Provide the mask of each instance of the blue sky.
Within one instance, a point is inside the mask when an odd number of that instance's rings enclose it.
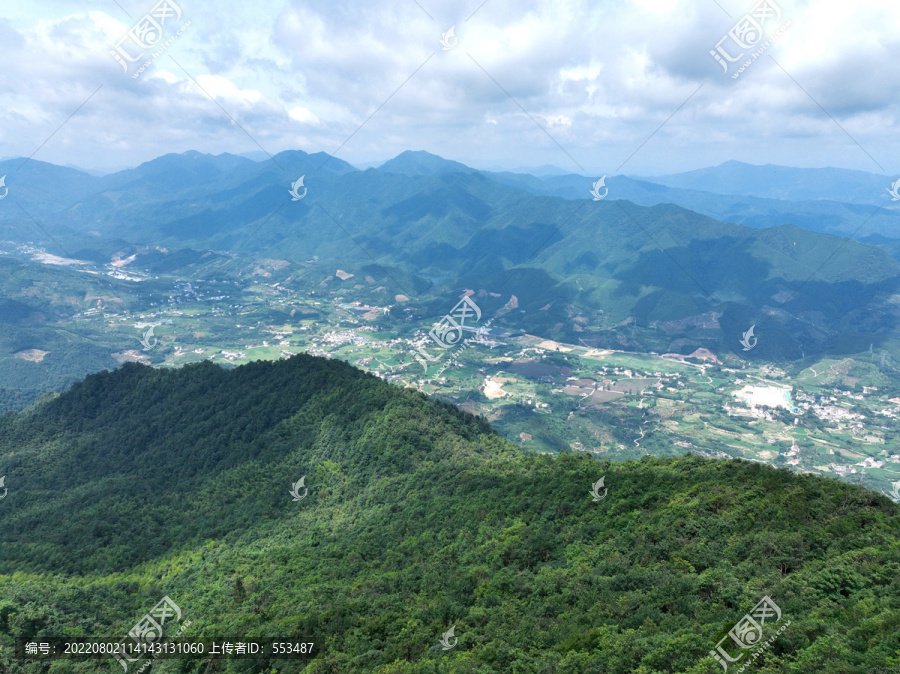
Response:
[[[137,79],[109,53],[155,5],[154,0],[4,2],[0,3],[0,39],[4,56],[0,74],[0,157],[33,155],[38,160],[96,168],[132,166],[168,152],[278,152],[288,149],[329,152],[357,165],[383,161],[407,149],[422,149],[481,168],[553,165],[575,173],[648,175],[694,169],[735,159],[752,163],[842,167],[900,175],[900,7],[896,0],[869,0],[859,3],[769,1],[763,8],[743,0],[515,0],[391,0],[369,3],[343,0],[199,3],[193,0],[175,0],[180,14],[163,21],[163,41],[176,38]],[[732,57],[742,52],[730,37],[720,42],[753,9],[766,37],[737,32],[751,48],[725,72],[709,52],[719,46]],[[781,35],[735,80],[736,67],[781,29]],[[455,34],[446,50],[439,39],[453,26]],[[125,52],[136,57],[141,49],[126,40]]]

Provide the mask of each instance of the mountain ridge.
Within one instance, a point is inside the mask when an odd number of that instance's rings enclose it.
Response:
[[[646,180],[673,187],[692,188],[716,193],[750,195],[768,198],[782,198],[788,194],[793,199],[815,199],[829,198],[835,201],[877,205],[884,201],[885,187],[891,182],[886,175],[872,173],[859,170],[829,167],[823,168],[800,168],[772,164],[756,165],[730,160],[715,167],[708,167],[680,173],[653,177]]]
[[[615,463],[569,454],[554,458],[524,455],[499,438],[483,420],[382,381],[340,362],[302,355],[278,362],[256,362],[227,371],[208,363],[168,371],[133,365],[91,376],[60,397],[39,403],[25,413],[0,417],[0,457],[9,493],[0,506],[0,665],[12,667],[13,638],[125,635],[143,611],[168,595],[192,621],[192,637],[284,635],[316,643],[314,659],[298,662],[269,657],[251,664],[259,671],[426,671],[439,665],[507,672],[718,672],[710,653],[736,622],[766,595],[776,602],[791,628],[756,663],[793,673],[827,665],[871,668],[891,664],[898,632],[891,608],[900,594],[889,570],[900,567],[897,505],[858,486],[739,461],[714,461],[694,456]],[[436,640],[454,624],[460,647],[443,652]],[[308,493],[297,503],[289,487],[304,475]],[[602,476],[606,485],[599,501],[590,489]],[[198,661],[185,667],[197,672],[208,665]],[[96,665],[115,672],[112,659]],[[864,606],[867,620],[854,619]]]

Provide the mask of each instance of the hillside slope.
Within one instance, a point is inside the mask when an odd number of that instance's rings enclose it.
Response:
[[[80,310],[117,312],[126,306],[136,306],[140,300],[134,284],[66,268],[0,256],[0,414],[25,402],[32,402],[46,391],[63,389],[92,372],[115,367],[118,363],[110,354],[115,351],[115,342],[104,335],[87,330],[72,318]]]
[[[316,642],[316,659],[221,662],[211,670],[201,661],[183,664],[177,671],[380,672],[684,672],[710,674],[721,670],[709,651],[766,595],[778,603],[783,619],[764,625],[764,638],[791,624],[755,662],[758,672],[863,672],[900,663],[900,516],[890,500],[856,486],[743,462],[716,462],[694,457],[613,464],[568,454],[555,459],[520,454],[479,419],[336,362],[301,355],[281,362],[258,362],[227,371],[206,362],[174,371],[131,365],[89,377],[69,392],[17,415],[0,417],[0,469],[8,490],[0,511],[0,672],[46,671],[35,665],[24,668],[9,654],[15,636],[124,635],[164,595],[172,598],[191,622],[190,636],[245,638],[285,635]],[[58,664],[56,671],[122,671],[113,660]],[[438,640],[453,625],[459,644],[443,651]],[[294,502],[289,489],[304,475],[308,495]],[[604,497],[595,501],[588,492],[604,476]]]

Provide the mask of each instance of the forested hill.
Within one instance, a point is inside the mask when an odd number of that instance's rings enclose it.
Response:
[[[278,362],[257,362],[228,371],[206,362],[172,371],[133,365],[91,376],[55,399],[0,419],[0,474],[8,491],[0,501],[0,672],[51,671],[15,660],[11,651],[15,636],[122,636],[165,595],[192,621],[187,636],[243,638],[289,636],[315,643],[315,660],[189,662],[167,672],[429,672],[710,673],[723,671],[709,651],[767,595],[783,612],[763,625],[763,640],[778,636],[750,665],[757,672],[869,672],[900,666],[900,521],[892,501],[854,485],[745,462],[712,461],[696,457],[623,463],[598,462],[588,456],[524,456],[483,421],[341,363],[302,355]],[[123,671],[113,659],[80,663],[57,662],[52,672]],[[453,626],[456,645],[444,651],[439,639]],[[598,501],[589,491],[604,476]],[[729,637],[722,646],[738,655]]]

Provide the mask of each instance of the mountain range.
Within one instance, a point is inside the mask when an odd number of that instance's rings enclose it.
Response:
[[[565,453],[556,458],[525,454],[498,436],[483,419],[368,375],[340,361],[301,355],[277,362],[255,362],[229,371],[207,362],[176,369],[156,369],[136,364],[89,376],[66,392],[23,413],[0,416],[0,477],[5,478],[0,506],[0,672],[46,671],[50,664],[16,659],[15,641],[57,636],[102,637],[118,643],[164,596],[180,610],[165,633],[190,623],[184,638],[252,639],[270,637],[314,643],[313,656],[294,660],[270,655],[252,660],[183,659],[177,671],[380,672],[448,671],[711,674],[720,671],[716,648],[768,672],[877,671],[898,661],[898,510],[890,500],[858,486],[741,461],[714,461],[695,456],[614,463]],[[51,671],[122,671],[109,656],[80,663],[56,661]],[[737,646],[727,634],[750,613],[763,625]]]
[[[376,270],[386,284],[385,299],[399,293],[431,301],[463,288],[515,294],[520,311],[506,319],[511,328],[560,340],[604,347],[624,345],[616,327],[629,322],[637,332],[629,337],[629,348],[690,353],[698,348],[731,349],[748,326],[766,323],[768,338],[752,356],[793,360],[815,352],[853,353],[875,343],[890,349],[898,318],[892,296],[897,292],[900,267],[894,257],[897,212],[873,204],[883,197],[874,188],[888,179],[856,171],[751,166],[732,162],[715,169],[663,177],[671,186],[620,176],[608,178],[609,196],[602,201],[590,200],[591,178],[561,175],[529,176],[484,172],[423,152],[406,152],[378,167],[362,171],[328,154],[287,150],[264,162],[227,154],[212,156],[194,152],[166,155],[129,170],[100,177],[36,161],[0,163],[0,172],[7,171],[11,197],[0,202],[0,239],[15,243],[38,242],[55,254],[101,264],[132,257],[131,267],[149,269],[165,255],[191,275],[204,251],[249,260],[269,257],[300,266],[307,260],[355,272]],[[873,246],[832,235],[850,228],[880,231]],[[801,203],[780,200],[782,182],[810,200]],[[301,175],[309,194],[293,202],[288,188]],[[698,192],[697,188],[754,192],[760,196]],[[847,203],[822,200],[825,195],[846,197]],[[452,279],[435,289],[430,278]],[[789,214],[801,223],[782,222]]]

